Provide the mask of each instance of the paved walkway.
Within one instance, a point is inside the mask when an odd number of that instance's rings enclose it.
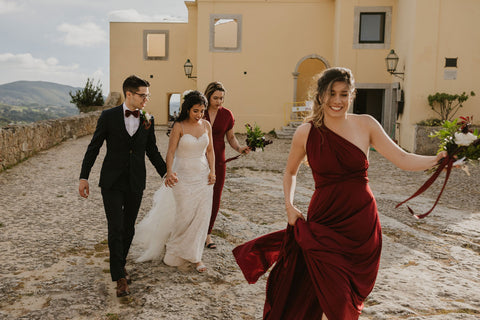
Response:
[[[265,286],[265,276],[255,285],[247,285],[230,252],[235,245],[259,235],[283,228],[286,222],[283,207],[282,174],[289,149],[289,140],[276,140],[262,152],[251,154],[229,163],[222,207],[214,233],[219,248],[215,251],[206,249],[204,257],[208,272],[200,275],[191,267],[176,269],[159,262],[135,263],[136,252],[133,247],[129,267],[133,275],[132,296],[118,300],[114,295],[114,284],[109,280],[106,240],[106,225],[98,182],[102,152],[91,173],[91,197],[87,200],[78,197],[78,176],[83,155],[91,136],[67,142],[43,152],[0,174],[0,319],[261,319]],[[395,210],[394,205],[415,191],[427,177],[422,173],[406,173],[395,168],[373,151],[371,155],[370,184],[377,198],[384,235],[384,242],[381,267],[375,289],[367,300],[361,320],[372,319],[480,319],[480,168],[471,168],[472,176],[468,177],[460,170],[455,171],[439,206],[426,220],[414,220],[403,208]],[[305,213],[313,187],[308,167],[301,167],[296,198],[298,205]],[[153,193],[162,182],[149,164],[146,192],[140,212],[140,219],[150,208]],[[420,211],[428,209],[436,193],[432,190],[411,204]],[[168,142],[164,131],[157,131],[159,149],[164,153]]]

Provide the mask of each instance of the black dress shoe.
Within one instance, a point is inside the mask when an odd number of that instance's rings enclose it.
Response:
[[[127,280],[127,284],[131,284],[132,280],[131,282],[131,278],[129,274],[126,269],[125,267],[124,269],[123,272],[124,270],[125,279]]]
[[[127,282],[128,281],[124,278],[122,278],[118,280],[117,281],[116,296],[118,297],[122,297],[126,296],[130,294]]]

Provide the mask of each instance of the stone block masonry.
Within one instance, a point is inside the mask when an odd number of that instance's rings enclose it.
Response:
[[[95,111],[74,116],[57,119],[39,121],[34,123],[18,125],[10,125],[0,129],[0,172],[5,170],[30,157],[40,151],[48,149],[68,139],[72,139],[94,133],[97,121],[102,111]]]

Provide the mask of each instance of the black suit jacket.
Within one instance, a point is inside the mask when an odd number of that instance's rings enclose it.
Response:
[[[103,188],[111,188],[119,179],[121,175],[127,175],[129,179],[130,190],[134,192],[141,192],[145,189],[146,179],[145,153],[158,172],[162,177],[166,172],[166,165],[156,145],[153,117],[152,116],[150,128],[146,127],[146,120],[141,114],[139,128],[133,136],[129,135],[125,126],[123,110],[123,105],[121,105],[102,112],[98,120],[96,129],[84,157],[80,177],[82,179],[88,179],[92,167],[103,143],[106,139],[107,145],[107,149],[101,171],[99,186]]]

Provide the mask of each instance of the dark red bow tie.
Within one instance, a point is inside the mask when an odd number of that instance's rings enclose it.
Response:
[[[132,115],[137,118],[139,117],[139,111],[138,109],[133,111],[132,111],[128,109],[126,110],[125,111],[125,116],[128,117],[131,115]]]

